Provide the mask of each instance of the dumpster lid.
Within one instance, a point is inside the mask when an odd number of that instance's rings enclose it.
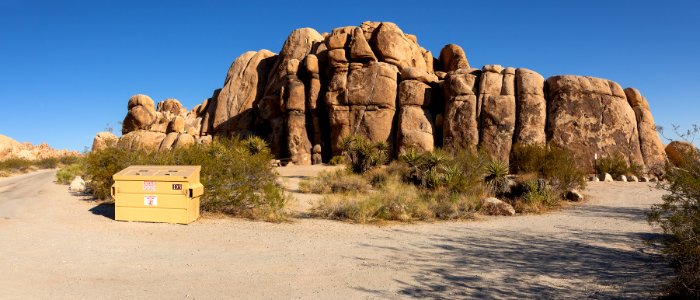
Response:
[[[122,180],[142,180],[165,181],[190,181],[193,179],[199,180],[199,173],[201,169],[201,166],[165,166],[143,165],[134,165],[128,167],[117,173],[113,177],[114,181]]]

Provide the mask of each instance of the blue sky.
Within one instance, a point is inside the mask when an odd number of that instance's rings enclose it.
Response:
[[[453,43],[463,46],[473,68],[488,64],[531,68],[546,77],[558,74],[586,75],[611,79],[626,87],[637,87],[648,99],[657,123],[666,127],[676,124],[686,127],[699,122],[700,102],[697,98],[700,81],[700,6],[698,1],[461,1],[432,4],[427,1],[357,1],[347,2],[319,1],[250,1],[245,4],[209,1],[62,1],[0,0],[0,102],[3,112],[0,118],[0,133],[21,141],[46,142],[55,147],[82,150],[91,144],[94,134],[110,125],[119,133],[130,95],[141,93],[149,95],[156,101],[174,97],[190,108],[210,96],[213,90],[221,87],[229,65],[237,56],[249,50],[268,49],[277,53],[291,30],[301,27],[312,27],[321,32],[348,25],[357,25],[366,20],[396,22],[405,32],[417,35],[420,44],[437,55],[444,44]]]

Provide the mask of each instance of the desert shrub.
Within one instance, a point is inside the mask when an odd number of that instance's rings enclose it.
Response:
[[[34,161],[26,159],[20,158],[8,158],[0,161],[0,169],[8,174],[19,173],[23,173],[31,171],[34,166]]]
[[[520,196],[516,198],[514,207],[516,212],[525,213],[538,213],[546,210],[558,204],[560,199],[560,195],[555,195],[551,188],[546,183],[543,179],[537,178],[537,175],[531,173],[518,179],[518,184]]]
[[[50,169],[57,168],[59,165],[59,158],[52,157],[50,158],[45,158],[37,160],[33,162],[35,166],[36,166],[40,169]]]
[[[662,240],[663,246],[663,253],[670,259],[677,275],[666,288],[671,298],[700,299],[700,162],[692,155],[686,155],[683,159],[683,168],[667,167],[666,172],[666,182],[660,183],[659,187],[669,192],[662,197],[664,203],[653,205],[648,215],[648,219],[651,224],[660,226],[669,237]]]
[[[511,171],[517,174],[536,174],[550,182],[553,188],[554,197],[560,197],[567,191],[571,189],[581,189],[585,187],[585,173],[577,167],[574,154],[569,150],[555,146],[531,145],[515,145],[511,155]]]
[[[332,172],[323,171],[316,177],[304,180],[300,184],[300,190],[305,193],[327,194],[330,193],[363,193],[369,191],[371,187],[367,180],[362,176],[352,173],[345,169],[343,169]]]
[[[84,166],[79,162],[77,162],[72,164],[66,165],[59,169],[56,174],[56,179],[57,183],[62,184],[70,184],[73,179],[77,176],[83,176],[83,172]]]
[[[201,181],[205,188],[205,192],[201,199],[202,211],[222,213],[242,217],[276,221],[284,218],[283,209],[286,201],[282,190],[275,182],[276,177],[269,162],[273,158],[267,148],[251,147],[248,142],[235,139],[215,139],[211,145],[195,145],[170,151],[127,150],[116,148],[108,148],[104,150],[90,152],[85,159],[85,178],[94,195],[99,199],[110,199],[110,187],[113,183],[112,175],[130,165],[202,165]]]
[[[365,137],[360,135],[351,135],[341,140],[340,148],[342,150],[350,169],[352,172],[361,174],[373,168],[387,163],[389,159],[389,145],[385,142],[378,142],[374,143]]]
[[[345,164],[345,156],[339,155],[335,156],[334,156],[329,160],[328,164],[332,166],[340,165]]]
[[[619,177],[620,175],[624,175],[628,176],[633,175],[640,176],[641,170],[641,166],[634,164],[628,164],[626,159],[618,155],[610,157],[603,157],[599,159],[596,165],[596,173],[608,173],[615,178]]]
[[[454,219],[468,219],[473,218],[474,214],[480,207],[480,200],[476,197],[449,193],[444,190],[429,190],[404,181],[397,176],[389,176],[384,185],[376,190],[355,194],[328,194],[312,210],[313,215],[324,218],[346,220],[358,223],[369,223],[387,221],[423,221],[437,219],[445,220]]]

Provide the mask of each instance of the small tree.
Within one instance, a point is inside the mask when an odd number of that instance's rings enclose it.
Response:
[[[700,299],[700,160],[697,155],[697,149],[682,154],[682,163],[680,168],[667,163],[665,174],[666,182],[659,183],[658,187],[667,191],[666,195],[662,197],[664,203],[653,205],[648,215],[648,221],[653,225],[658,225],[670,236],[661,240],[663,247],[663,252],[671,261],[677,275],[667,287],[667,292],[674,298]],[[678,135],[692,138],[698,131],[698,127],[694,125],[692,130],[688,131],[691,135]],[[674,131],[678,132],[678,128],[674,125]]]

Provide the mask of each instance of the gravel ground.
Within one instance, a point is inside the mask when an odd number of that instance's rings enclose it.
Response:
[[[66,187],[53,183],[55,171],[50,170],[0,179],[0,283],[4,299],[146,298],[191,299],[229,298],[298,299],[438,298],[445,299],[485,298],[489,299],[560,298],[652,298],[661,283],[672,273],[645,241],[659,233],[646,223],[644,213],[651,204],[659,202],[662,192],[645,183],[590,183],[586,191],[587,201],[549,214],[485,218],[479,221],[426,223],[384,226],[358,225],[334,221],[301,218],[279,224],[207,216],[190,225],[115,222],[111,205],[100,205],[69,193]],[[283,181],[290,182],[315,174],[316,170],[294,167],[280,172]],[[290,203],[298,212],[310,206],[313,199],[309,198]]]

